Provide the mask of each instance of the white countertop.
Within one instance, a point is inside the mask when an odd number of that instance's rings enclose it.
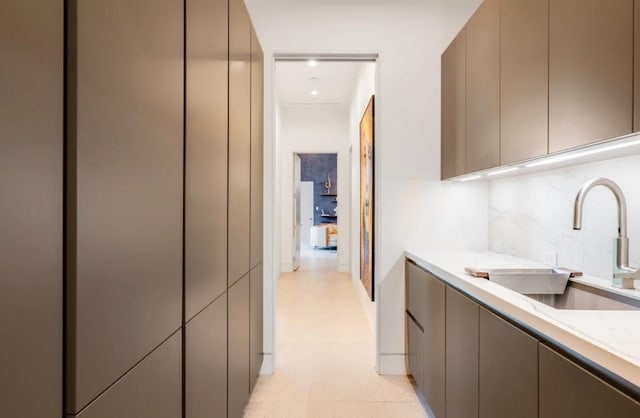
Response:
[[[423,251],[415,252],[408,250],[405,255],[417,264],[459,289],[498,311],[536,330],[540,333],[607,369],[640,388],[640,311],[608,311],[566,310],[556,309],[527,297],[487,280],[473,277],[465,273],[464,267],[496,268],[513,267],[545,267],[539,263],[506,255],[487,252],[455,251]],[[571,280],[585,283],[640,300],[640,290],[625,290],[612,288],[609,280],[588,276]]]

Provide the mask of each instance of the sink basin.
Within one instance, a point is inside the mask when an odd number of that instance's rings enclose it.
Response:
[[[465,268],[466,272],[478,277],[482,277],[515,291],[526,295],[533,294],[537,295],[548,294],[552,295],[564,293],[570,276],[572,272],[570,270],[555,268],[507,268],[485,269]]]
[[[630,298],[614,293],[583,284],[570,281],[563,294],[528,294],[526,296],[550,306],[556,309],[575,310],[640,310],[640,300]]]

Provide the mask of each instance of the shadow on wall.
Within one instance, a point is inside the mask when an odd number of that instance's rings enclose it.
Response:
[[[314,184],[314,225],[325,223],[337,223],[337,217],[335,209],[337,208],[337,154],[299,154],[301,161],[301,181],[312,181]]]

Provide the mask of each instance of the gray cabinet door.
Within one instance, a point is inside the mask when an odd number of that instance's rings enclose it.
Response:
[[[441,178],[445,179],[465,174],[466,100],[466,31],[464,27],[441,56]]]
[[[424,386],[423,359],[423,351],[424,333],[412,317],[407,313],[405,316],[407,331],[406,337],[407,339],[407,371],[414,379],[418,387],[422,390]]]
[[[263,361],[263,264],[261,263],[250,272],[250,349],[251,353],[250,362],[250,388],[253,389],[258,378]]]
[[[68,21],[67,162],[67,359],[66,412],[77,413],[179,328],[182,321],[183,149],[184,67],[183,0],[95,0],[67,2]]]
[[[479,350],[479,418],[538,418],[538,341],[501,318],[481,307],[480,311]]]
[[[228,312],[228,418],[241,418],[249,397],[250,389],[250,278],[248,273],[233,285],[228,291],[228,301],[229,305]]]
[[[633,108],[633,0],[550,0],[549,25],[549,151],[553,152],[586,144],[596,141],[630,133],[632,129]]]
[[[532,1],[528,0],[502,0],[500,32],[500,164],[502,165],[546,154],[548,150],[548,22],[549,0]]]
[[[182,333],[178,331],[152,352],[124,376],[116,382],[78,414],[73,416],[80,418],[174,418],[182,416]]]
[[[227,289],[227,189],[228,57],[228,0],[187,0],[186,5],[187,14],[186,19],[187,40],[186,51],[186,137],[185,204],[185,308],[187,321]]]
[[[640,417],[640,404],[588,372],[571,361],[542,344],[539,345],[540,418],[599,418],[604,417],[631,418]]]
[[[425,272],[426,288],[426,295],[424,302],[426,309],[426,317],[423,326],[424,330],[423,353],[423,374],[424,384],[423,393],[432,410],[437,417],[442,417],[445,413],[445,326],[446,304],[446,285],[432,275]]]
[[[1,415],[14,418],[42,418],[59,417],[62,407],[62,338],[63,192],[63,52],[63,0],[5,0],[0,7],[0,136],[0,328],[3,332],[0,347],[0,395]]]
[[[478,417],[478,403],[479,335],[479,305],[470,299],[447,286],[446,300],[446,418],[471,418]]]
[[[426,271],[406,259],[405,264],[405,270],[406,280],[405,291],[406,309],[415,319],[420,326],[423,327],[425,323],[427,315],[427,307],[425,301],[427,290],[427,283],[428,277]]]
[[[185,361],[185,418],[194,418],[226,417],[227,413],[227,294],[225,293],[187,323],[185,329],[186,344]]]
[[[248,13],[242,0],[230,0],[229,43],[230,70],[229,75],[229,138],[228,221],[228,287],[249,272],[250,259],[251,171],[251,69],[250,61],[251,47],[251,25]]]
[[[466,172],[473,172],[493,167],[499,165],[500,119],[500,0],[485,0],[468,22],[466,28]]]
[[[263,262],[263,148],[263,118],[263,103],[264,99],[263,95],[264,61],[263,53],[255,32],[252,28],[251,47],[251,201],[250,264],[252,268]]]

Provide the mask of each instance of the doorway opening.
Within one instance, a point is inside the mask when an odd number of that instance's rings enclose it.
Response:
[[[326,266],[333,266],[337,271],[337,255],[339,231],[341,227],[338,216],[338,153],[294,153],[294,197],[293,201],[294,221],[294,270],[298,270],[301,264],[308,264],[310,268],[321,259]]]
[[[313,328],[327,330],[327,341],[339,332],[358,338],[361,345],[360,355],[366,358],[371,370],[378,366],[379,350],[376,328],[376,306],[361,279],[361,146],[362,122],[373,101],[377,75],[376,55],[347,57],[333,56],[305,56],[277,55],[273,67],[273,149],[274,203],[273,207],[274,281],[265,283],[265,292],[274,296],[265,300],[265,318],[272,318],[272,323],[265,322],[265,329],[273,331],[265,347],[271,370],[283,369],[283,362],[291,356],[295,347],[306,342],[311,324],[302,323],[305,318],[314,321]],[[332,158],[333,164],[330,169],[327,163],[316,163],[322,167],[316,175],[305,175],[305,162],[312,164],[314,159]],[[354,327],[340,331],[336,328],[346,324],[345,319]],[[343,312],[330,321],[327,312]],[[367,208],[372,209],[376,200],[368,199]]]

